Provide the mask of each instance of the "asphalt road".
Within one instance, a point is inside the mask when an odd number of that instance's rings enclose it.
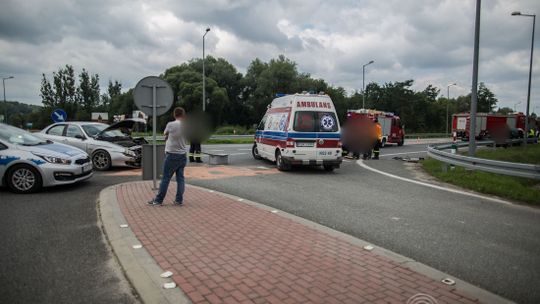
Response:
[[[0,237],[1,241],[0,252],[0,303],[138,303],[114,259],[98,225],[96,202],[99,192],[106,186],[140,178],[136,177],[114,177],[98,173],[89,180],[78,185],[49,188],[42,192],[30,195],[18,195],[10,193],[4,188],[0,188]]]
[[[485,200],[450,193],[400,181],[364,169],[348,159],[339,170],[329,173],[319,168],[298,168],[292,172],[259,175],[252,177],[232,177],[209,180],[189,180],[190,183],[241,196],[303,217],[363,239],[411,258],[520,303],[540,303],[540,237],[540,212],[524,208],[504,205]],[[0,303],[137,303],[110,252],[97,223],[96,199],[99,191],[107,186],[131,180],[140,180],[138,176],[119,170],[115,172],[97,173],[90,181],[74,186],[52,188],[34,195],[15,195],[0,188],[0,235],[3,244],[0,248]],[[408,143],[402,147],[393,146],[382,149],[381,161],[366,161],[370,166],[404,176],[411,176],[410,171],[404,169],[403,162],[391,159],[396,156],[423,156],[426,146]],[[204,151],[229,153],[231,166],[261,166],[272,168],[275,164],[251,158],[251,145],[209,145],[202,147]]]
[[[314,221],[352,235],[411,258],[519,303],[540,303],[540,225],[540,210],[508,205],[434,189],[397,180],[366,170],[349,160],[333,173],[326,172],[319,168],[298,168],[290,172],[250,177],[233,177],[215,180],[193,180],[188,182],[250,199]],[[392,159],[396,156],[425,156],[426,145],[408,144],[402,147],[391,146],[381,150],[381,160],[368,160],[368,165],[406,177],[411,175],[410,170],[406,170],[403,162]],[[250,145],[224,146],[205,146],[202,150],[230,153],[230,165],[264,166],[273,167],[271,162],[253,160],[249,151]]]

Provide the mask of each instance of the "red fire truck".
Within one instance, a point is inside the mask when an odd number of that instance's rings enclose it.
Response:
[[[347,110],[347,120],[357,118],[362,116],[366,116],[373,120],[377,118],[380,125],[381,125],[383,138],[382,143],[383,146],[388,143],[394,143],[401,147],[404,143],[405,135],[404,127],[401,123],[400,117],[390,112],[387,112],[370,109],[361,109],[357,110]]]
[[[522,113],[511,113],[506,115],[493,113],[477,113],[476,120],[475,137],[478,139],[488,138],[497,131],[504,129],[508,130],[509,137],[514,138],[523,137],[525,126],[525,115]],[[470,119],[470,114],[468,113],[453,114],[452,125],[452,131],[456,133],[457,137],[467,141],[469,137]]]

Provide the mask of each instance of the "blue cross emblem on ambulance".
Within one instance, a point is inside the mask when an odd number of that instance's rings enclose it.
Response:
[[[335,123],[335,122],[332,116],[330,115],[323,115],[321,119],[321,124],[322,128],[326,130],[330,130],[334,127]]]

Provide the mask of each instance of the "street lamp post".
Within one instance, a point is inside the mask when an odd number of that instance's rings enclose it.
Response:
[[[516,113],[517,112],[516,107],[518,105],[522,103],[521,101],[519,102],[514,104],[514,112]]]
[[[476,148],[476,126],[477,104],[478,78],[478,63],[479,55],[480,33],[481,2],[481,0],[476,0],[475,27],[473,59],[472,89],[471,92],[471,106],[469,124],[469,141],[468,156],[475,156]]]
[[[205,38],[206,34],[210,31],[210,28],[206,28],[205,32],[203,36],[203,75],[202,73],[203,79],[203,83],[202,104],[203,108],[202,109],[204,113],[205,111],[206,98],[205,81]]]
[[[446,113],[446,135],[448,135],[449,123],[449,100],[450,102],[449,95],[449,89],[451,86],[455,86],[458,84],[454,83],[452,83],[447,85],[447,96]]]
[[[3,77],[2,80],[3,84],[3,88],[4,106],[5,106],[4,113],[4,121],[7,125],[8,120],[7,113],[8,113],[7,110],[8,106],[7,105],[5,89],[5,80],[9,79],[13,79],[14,77],[12,76],[8,76],[10,77]]]
[[[372,59],[371,61],[363,65],[362,70],[363,72],[362,77],[362,89],[363,101],[362,108],[365,109],[365,81],[364,83],[365,75],[365,67],[375,62]]]
[[[518,16],[531,17],[533,18],[532,39],[530,57],[530,63],[529,74],[528,85],[527,102],[526,109],[525,134],[528,134],[529,130],[529,119],[530,103],[531,81],[532,75],[533,59],[534,41],[535,25],[535,21],[536,15],[534,14],[522,14],[521,12],[515,11],[517,12],[512,12],[511,16]],[[527,145],[527,135],[525,135],[524,138],[524,145]]]

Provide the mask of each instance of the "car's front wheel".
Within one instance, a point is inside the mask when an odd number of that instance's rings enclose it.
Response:
[[[37,169],[31,166],[27,165],[15,165],[14,167],[10,168],[8,172],[6,177],[6,181],[8,186],[13,192],[18,193],[24,194],[29,193],[33,193],[41,189],[42,185],[42,178],[40,174]]]
[[[106,171],[110,169],[111,165],[111,159],[110,154],[103,150],[98,150],[100,151],[97,151],[93,154],[92,159],[93,166],[96,170],[101,171]]]

